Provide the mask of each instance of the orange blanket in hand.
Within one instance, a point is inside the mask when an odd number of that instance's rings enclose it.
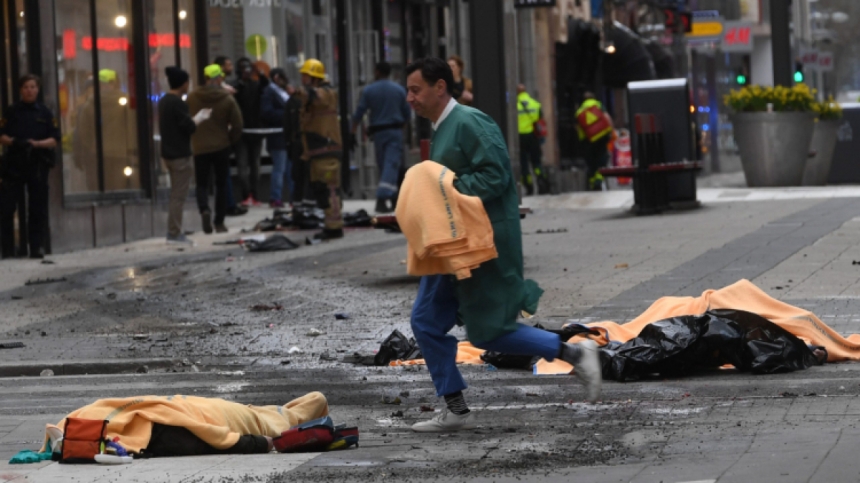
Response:
[[[245,405],[221,399],[190,396],[146,396],[100,400],[72,412],[67,416],[87,419],[108,420],[107,433],[108,438],[119,437],[119,443],[128,451],[138,453],[149,444],[153,423],[185,428],[210,445],[218,449],[226,449],[236,444],[241,435],[258,435],[276,437],[293,426],[328,415],[328,407],[325,395],[313,391],[282,406],[259,406]],[[64,429],[65,419],[58,426]]]
[[[425,161],[409,169],[399,194],[396,211],[398,223],[407,240],[407,274],[419,276],[443,274],[455,274],[459,280],[471,277],[471,271],[483,263],[498,257],[494,242],[492,225],[480,199],[476,197],[463,195],[455,190],[453,184],[455,176],[451,170],[433,161]]]
[[[729,286],[718,290],[711,289],[704,292],[698,297],[664,297],[657,300],[644,312],[633,320],[623,325],[608,321],[585,324],[590,327],[600,327],[603,335],[590,337],[600,345],[608,343],[607,337],[613,341],[626,342],[636,337],[647,324],[673,317],[702,314],[708,310],[723,309],[741,310],[757,314],[771,321],[809,344],[826,347],[829,362],[860,360],[860,333],[844,337],[825,324],[810,311],[796,307],[772,298],[748,280],[741,280]],[[542,375],[571,373],[573,369],[571,365],[557,359],[552,362],[541,360],[534,366],[534,373]],[[457,363],[483,364],[480,356],[484,351],[475,348],[467,342],[461,342],[458,347]],[[423,364],[424,360],[391,362],[392,366],[407,363]],[[582,340],[582,336],[576,336],[569,340],[575,342]]]

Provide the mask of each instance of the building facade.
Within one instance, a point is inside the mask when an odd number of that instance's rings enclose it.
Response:
[[[294,84],[299,82],[298,69],[305,59],[313,57],[324,61],[330,81],[340,89],[343,129],[364,85],[373,81],[374,64],[382,59],[392,63],[394,80],[402,80],[407,61],[423,56],[459,53],[469,61],[465,19],[466,4],[463,0],[183,0],[2,0],[0,32],[6,43],[0,54],[0,110],[18,99],[16,81],[23,73],[34,73],[43,78],[42,101],[57,114],[62,136],[56,167],[50,172],[49,252],[62,252],[106,245],[165,234],[169,179],[160,157],[157,102],[168,89],[164,68],[175,64],[190,72],[192,88],[200,82],[203,67],[222,54],[234,60],[245,56],[265,68],[283,67]],[[372,197],[377,176],[371,142],[362,137],[358,150],[344,155],[345,184],[353,197]],[[418,140],[424,127],[420,122],[408,127],[407,150],[417,160]],[[190,196],[185,217],[187,230],[199,230],[199,218]],[[264,193],[268,185],[266,177],[261,183]]]

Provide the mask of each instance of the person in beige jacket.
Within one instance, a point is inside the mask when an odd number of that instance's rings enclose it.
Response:
[[[243,119],[238,105],[231,94],[221,87],[224,75],[220,65],[212,64],[203,69],[207,82],[190,93],[187,99],[190,115],[194,116],[203,109],[211,109],[210,117],[199,124],[191,139],[196,176],[196,194],[204,231],[207,235],[213,232],[212,214],[209,206],[208,197],[210,176],[213,171],[215,176],[215,205],[214,230],[220,234],[228,231],[224,224],[227,202],[225,188],[229,174],[229,158],[233,145],[241,139],[243,126]]]

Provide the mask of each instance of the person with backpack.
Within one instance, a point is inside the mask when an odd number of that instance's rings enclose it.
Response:
[[[597,101],[594,94],[587,91],[584,95],[584,100],[576,113],[577,129],[581,143],[584,147],[583,157],[586,159],[587,169],[588,189],[594,191],[602,191],[604,179],[599,170],[608,165],[609,155],[607,145],[613,130],[612,120],[604,110],[601,103]]]

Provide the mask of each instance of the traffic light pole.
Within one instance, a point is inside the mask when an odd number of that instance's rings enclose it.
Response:
[[[770,7],[772,46],[773,68],[773,75],[774,85],[790,87],[793,85],[793,67],[791,51],[790,30],[790,20],[791,0],[770,0]]]

